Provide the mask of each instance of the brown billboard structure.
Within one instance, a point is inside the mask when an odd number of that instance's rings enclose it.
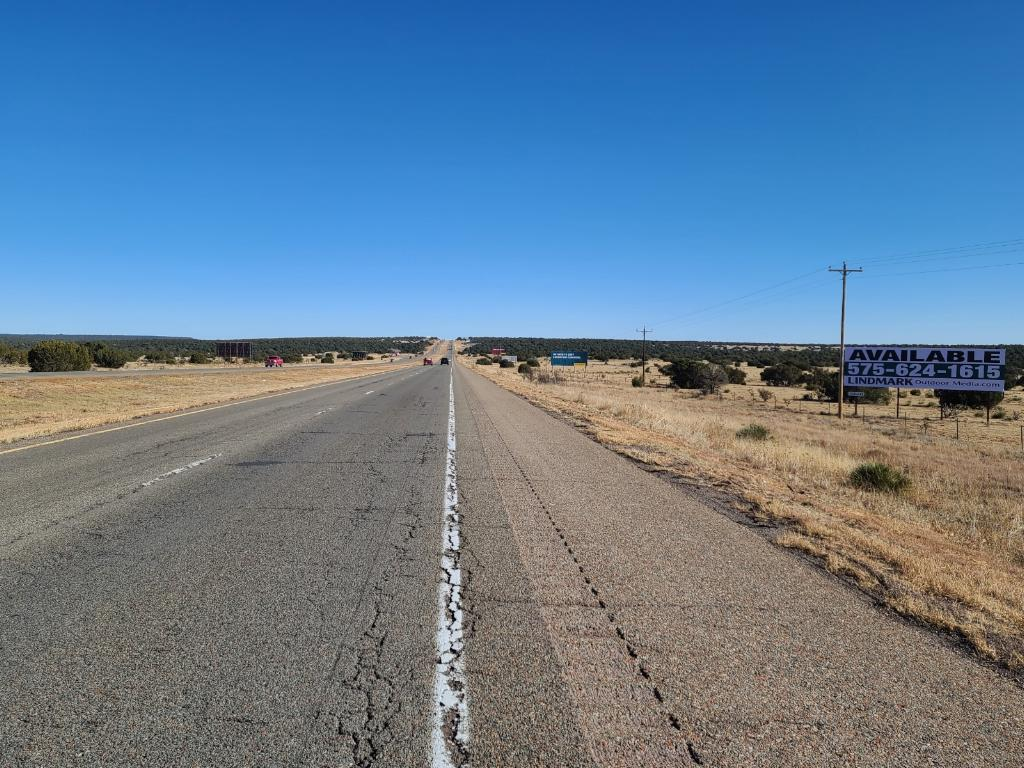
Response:
[[[251,341],[216,341],[216,355],[226,360],[234,358],[239,358],[252,359],[252,349],[253,345]]]

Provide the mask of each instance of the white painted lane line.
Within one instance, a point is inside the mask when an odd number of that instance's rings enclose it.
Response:
[[[464,648],[462,596],[462,577],[460,563],[460,528],[456,464],[456,433],[454,387],[453,377],[450,373],[449,407],[443,517],[441,579],[438,592],[437,661],[435,673],[435,708],[431,746],[431,768],[453,768],[467,764],[469,731],[468,696],[463,654]]]
[[[179,474],[207,463],[223,455],[219,453],[190,463],[186,465],[169,471],[141,484],[139,488],[144,488],[149,487],[160,481]]]
[[[366,392],[363,394],[367,395],[371,394],[376,390],[370,390]]]

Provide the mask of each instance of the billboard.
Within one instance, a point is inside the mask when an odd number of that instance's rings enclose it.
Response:
[[[845,387],[891,387],[1004,392],[1005,349],[954,347],[947,348],[917,347],[846,346],[843,364],[843,379]]]
[[[491,356],[498,356],[503,355],[506,351],[504,347],[493,347],[491,350]]]
[[[588,353],[575,351],[552,351],[550,357],[551,366],[586,366],[588,361]]]
[[[216,341],[216,355],[224,359],[235,358],[252,358],[252,342],[248,341]]]

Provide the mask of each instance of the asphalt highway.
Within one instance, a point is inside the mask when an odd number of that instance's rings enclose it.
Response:
[[[1024,693],[1014,681],[977,662],[947,641],[898,620],[716,510],[713,503],[633,467],[568,426],[458,365],[398,370],[110,432],[0,454],[0,766],[671,766],[1020,766],[1024,757]]]
[[[434,679],[441,508],[449,380],[448,368],[409,369],[0,456],[0,766],[135,766],[422,765],[428,753]]]

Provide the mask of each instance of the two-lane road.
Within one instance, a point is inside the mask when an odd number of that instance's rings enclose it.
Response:
[[[90,435],[0,450],[0,767],[49,766],[466,766],[737,766],[1019,766],[1024,764],[1024,693],[1015,681],[975,661],[950,643],[892,617],[840,583],[725,516],[698,495],[648,474],[557,420],[461,367],[437,366],[398,370]]]

